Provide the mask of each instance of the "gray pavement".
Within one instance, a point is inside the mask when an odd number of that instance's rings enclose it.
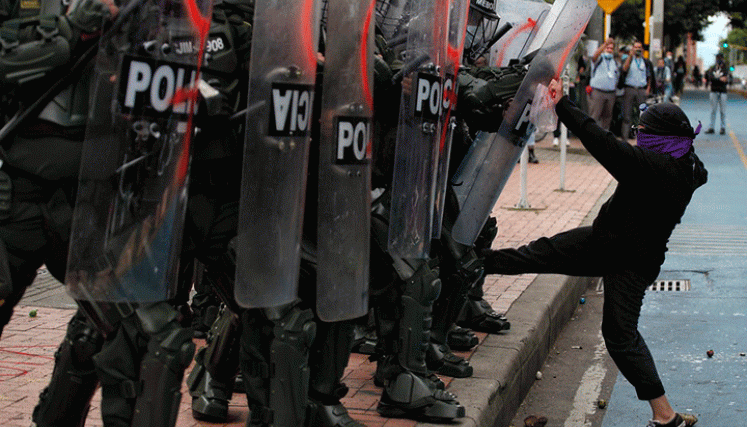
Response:
[[[42,268],[37,271],[37,277],[32,286],[28,288],[20,304],[32,306],[57,308],[66,309],[74,309],[77,307],[75,302],[66,292],[64,286],[51,275],[46,268]]]

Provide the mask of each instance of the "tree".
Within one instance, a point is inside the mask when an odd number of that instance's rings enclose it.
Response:
[[[610,33],[611,36],[624,42],[630,42],[635,39],[643,41],[644,37],[644,31],[643,24],[645,12],[645,5],[642,0],[627,0],[616,9],[612,14]]]
[[[665,37],[663,50],[670,50],[684,42],[687,33],[692,33],[695,40],[702,40],[702,31],[709,25],[708,18],[720,11],[729,13],[733,28],[744,27],[744,16],[743,12],[746,0],[664,0],[664,11],[663,28]],[[645,5],[644,0],[627,0],[612,14],[611,35],[625,41],[636,39],[643,40],[644,34]]]
[[[747,29],[741,28],[735,28],[730,31],[725,39],[721,40],[722,46],[719,51],[724,55],[724,57],[731,60],[732,58],[736,61],[733,65],[746,62],[744,60],[747,48]],[[731,55],[731,50],[734,50],[734,56]]]
[[[735,29],[747,29],[745,18],[745,10],[747,10],[747,0],[722,0],[722,4],[720,8],[722,11],[727,12],[730,16],[730,25]]]
[[[664,33],[668,38],[668,44],[667,49],[670,50],[675,46],[682,44],[686,37],[686,33],[692,33],[695,40],[702,40],[702,31],[709,25],[708,18],[720,11],[718,0],[665,0],[664,9]]]

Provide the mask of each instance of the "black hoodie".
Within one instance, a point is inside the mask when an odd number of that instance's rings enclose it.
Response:
[[[587,150],[618,182],[615,192],[604,204],[592,225],[592,235],[608,249],[610,256],[621,260],[645,262],[658,267],[663,263],[667,242],[674,228],[680,221],[695,189],[704,184],[708,178],[705,167],[692,150],[687,154],[678,159],[668,155],[637,147],[617,139],[612,133],[601,128],[565,96],[557,105],[556,110],[559,118],[573,134],[578,136]]]

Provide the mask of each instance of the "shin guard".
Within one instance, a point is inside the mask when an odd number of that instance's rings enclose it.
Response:
[[[232,396],[236,374],[238,370],[238,344],[240,333],[238,316],[224,306],[207,337],[207,347],[200,350],[195,358],[196,365],[186,380],[193,400],[192,404],[193,416],[197,419],[211,421],[224,421],[228,415],[228,404]]]
[[[250,413],[249,426],[296,427],[303,425],[306,415],[309,387],[309,352],[316,333],[316,328],[311,310],[299,308],[297,303],[270,310],[255,309],[245,310],[242,314],[242,326],[243,330],[240,349],[240,365],[245,384]]]
[[[93,325],[88,322],[86,316],[79,310],[69,322],[65,336],[60,346],[56,352],[53,373],[49,384],[42,392],[32,415],[33,425],[39,427],[82,427],[85,422],[93,395],[96,389],[98,382],[93,362],[93,355],[99,351],[103,343],[103,338]]]
[[[190,329],[180,327],[178,323],[172,321],[168,323],[159,331],[153,334],[148,341],[147,352],[140,363],[140,383],[143,390],[137,399],[133,416],[132,426],[165,427],[171,427],[175,426],[181,400],[181,388],[184,372],[191,362],[195,349]]]

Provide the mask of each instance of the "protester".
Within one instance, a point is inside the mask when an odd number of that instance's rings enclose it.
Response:
[[[729,68],[727,64],[724,60],[723,53],[716,53],[716,63],[707,70],[706,75],[706,80],[710,83],[711,91],[710,95],[711,111],[709,127],[705,133],[713,135],[716,122],[716,111],[719,110],[720,114],[721,127],[719,132],[721,135],[725,134],[726,128],[726,113],[725,113],[727,97],[727,84],[729,80]]]
[[[549,87],[555,101],[557,115],[581,141],[585,147],[618,181],[616,191],[603,206],[591,226],[572,229],[549,238],[543,237],[517,249],[484,250],[486,274],[556,273],[577,276],[602,276],[604,283],[604,303],[602,329],[607,349],[621,372],[635,388],[639,399],[648,401],[653,414],[649,427],[692,426],[698,421],[695,417],[676,413],[669,403],[651,355],[637,327],[645,290],[657,277],[665,258],[666,244],[674,228],[681,218],[695,190],[707,181],[707,172],[693,150],[692,143],[699,129],[693,130],[687,117],[677,105],[667,103],[655,104],[644,111],[640,118],[637,147],[618,140],[561,95],[560,84],[554,80]]]

